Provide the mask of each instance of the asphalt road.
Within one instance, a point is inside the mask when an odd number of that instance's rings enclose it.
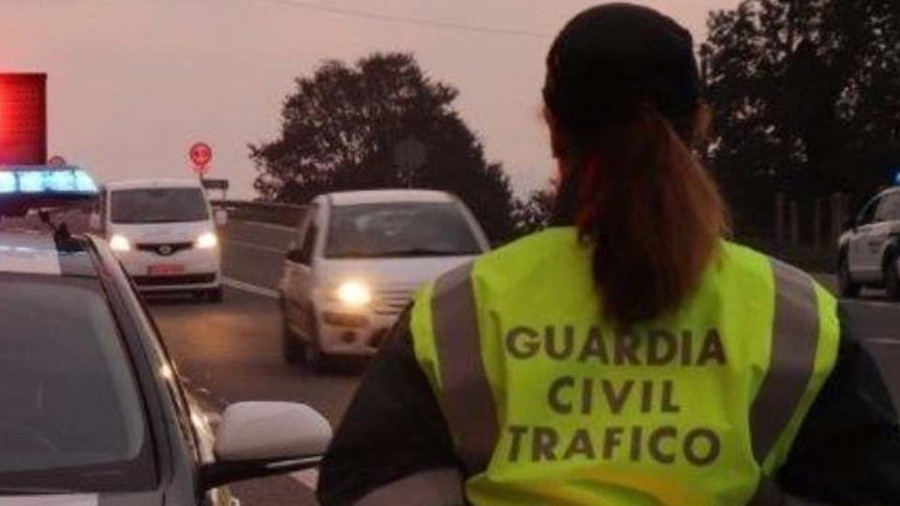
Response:
[[[230,403],[251,400],[272,400],[302,402],[313,406],[336,425],[347,405],[358,381],[359,367],[346,367],[346,371],[323,377],[312,376],[299,367],[290,367],[280,360],[279,311],[275,300],[229,288],[225,294],[225,303],[220,305],[198,304],[189,298],[157,299],[151,302],[151,307],[180,372],[189,382],[189,386],[206,409],[219,413]],[[233,489],[244,505],[316,505],[310,486],[314,473],[302,473],[294,477],[271,478],[238,484]]]
[[[220,305],[197,304],[189,299],[172,298],[152,301],[151,306],[181,373],[189,380],[189,385],[208,409],[218,412],[230,403],[246,400],[282,400],[308,403],[320,411],[335,425],[339,422],[358,383],[364,364],[346,363],[327,376],[314,376],[301,368],[285,365],[280,358],[280,330],[279,313],[273,290],[281,274],[281,260],[293,237],[290,231],[280,227],[232,221],[224,232],[226,246],[223,253],[224,270],[232,287],[226,291],[225,303]],[[846,306],[854,317],[861,335],[880,364],[895,398],[900,400],[900,318],[900,305],[889,302],[875,291],[862,300],[846,301]],[[316,505],[311,489],[315,481],[315,473],[301,473],[293,476],[258,480],[237,485],[232,488],[245,505]]]
[[[150,306],[180,372],[205,408],[219,413],[230,403],[251,400],[270,400],[302,402],[314,407],[336,426],[340,420],[358,383],[364,364],[350,361],[339,365],[328,376],[315,376],[300,367],[286,365],[281,359],[279,309],[273,292],[281,275],[282,260],[292,238],[290,231],[281,227],[231,221],[224,231],[223,270],[231,286],[225,291],[225,301],[222,305],[198,304],[188,297],[154,298]],[[237,484],[231,487],[243,505],[291,505],[304,506],[317,504],[312,491],[316,476],[315,472],[304,472],[293,476],[263,479]]]

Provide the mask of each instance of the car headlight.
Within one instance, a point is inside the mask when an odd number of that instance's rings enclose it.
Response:
[[[198,237],[195,242],[195,247],[199,249],[209,249],[218,246],[219,241],[215,233],[211,232],[205,232]]]
[[[129,240],[124,236],[118,234],[114,234],[109,241],[109,245],[112,250],[122,252],[131,250],[131,244]]]
[[[371,289],[365,283],[357,281],[348,281],[339,286],[336,293],[339,301],[346,306],[354,308],[358,308],[368,305],[372,299]]]

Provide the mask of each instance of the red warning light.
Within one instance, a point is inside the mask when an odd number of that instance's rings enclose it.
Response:
[[[46,74],[0,74],[0,165],[33,164],[45,164],[47,155],[46,114]]]

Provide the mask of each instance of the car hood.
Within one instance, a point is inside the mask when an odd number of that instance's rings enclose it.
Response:
[[[66,495],[38,495],[16,496],[0,496],[0,506],[160,506],[164,504],[162,492],[155,491],[143,493],[123,493],[119,494],[113,493]]]
[[[472,256],[452,257],[349,260],[323,260],[316,264],[315,270],[317,283],[321,286],[334,286],[349,280],[361,280],[376,289],[392,288],[415,289],[424,284],[434,280],[444,273],[473,260]]]
[[[192,242],[202,233],[214,230],[213,226],[208,220],[198,222],[149,224],[112,224],[109,229],[109,236],[116,234],[121,234],[133,242],[152,243]]]

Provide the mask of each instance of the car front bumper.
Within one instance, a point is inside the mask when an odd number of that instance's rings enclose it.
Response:
[[[318,315],[319,323],[319,345],[322,352],[329,355],[368,356],[374,355],[381,346],[398,319],[400,313],[388,314],[379,314],[369,311],[351,311],[339,308],[332,308],[319,311]]]
[[[191,248],[165,256],[149,251],[135,250],[115,253],[128,273],[132,278],[141,292],[167,292],[215,289],[221,286],[221,254],[218,248],[204,249]]]

